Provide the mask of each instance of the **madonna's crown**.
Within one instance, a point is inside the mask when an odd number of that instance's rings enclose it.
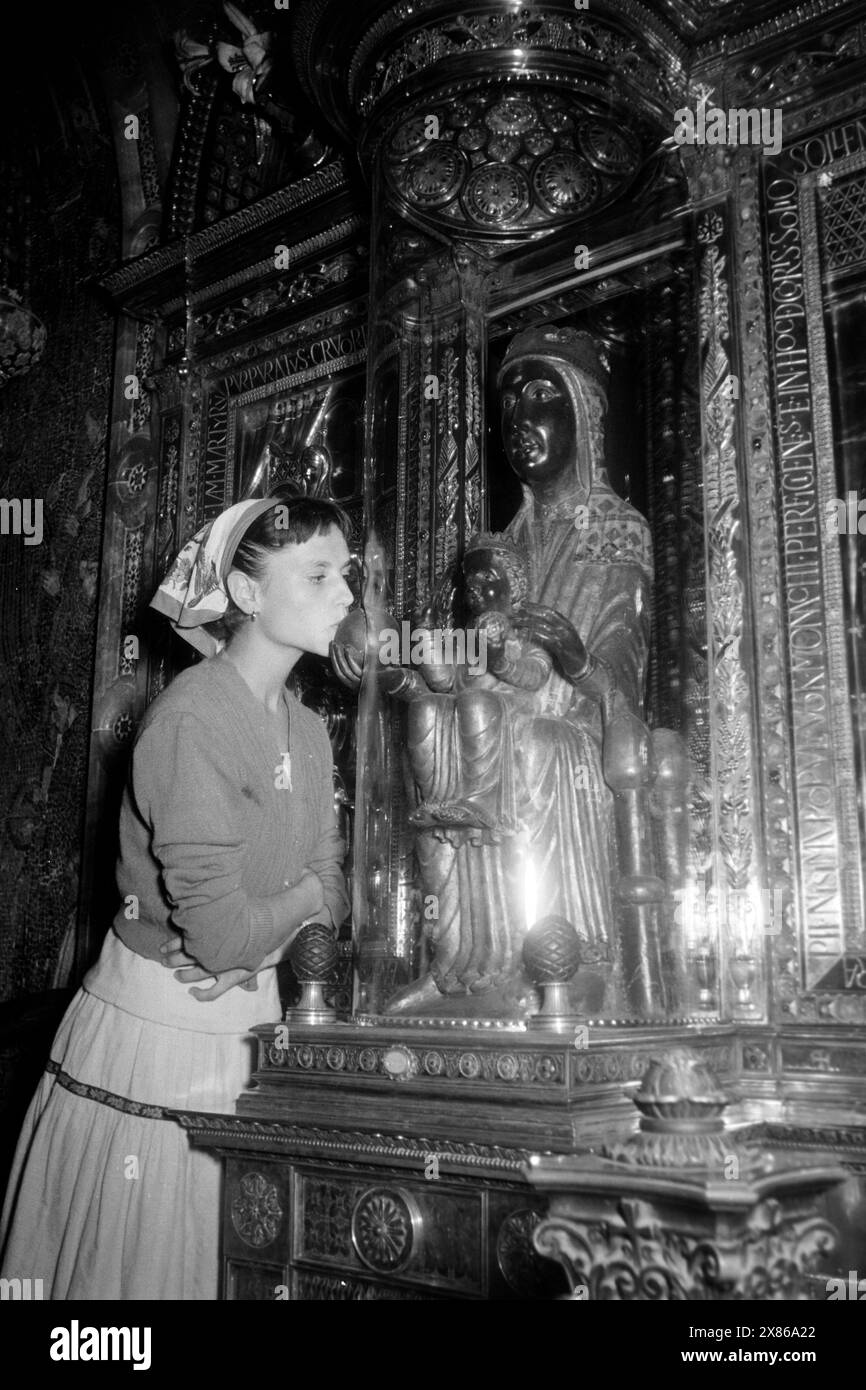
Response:
[[[539,324],[527,328],[516,334],[507,348],[499,374],[500,379],[506,369],[516,360],[528,357],[549,357],[566,362],[591,380],[606,403],[608,384],[608,373],[603,365],[594,339],[588,332],[565,326],[559,327],[548,324]]]

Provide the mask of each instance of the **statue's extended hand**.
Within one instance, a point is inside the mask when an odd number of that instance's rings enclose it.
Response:
[[[394,695],[402,699],[411,699],[414,695],[426,692],[426,685],[419,675],[404,667],[375,663],[370,666],[370,674],[383,695]],[[365,668],[364,655],[351,645],[332,642],[330,646],[330,660],[336,675],[349,689],[356,690],[360,687]]]
[[[344,643],[331,642],[329,650],[331,665],[339,680],[350,689],[357,690],[360,686],[363,673],[364,661],[364,653],[351,646]]]
[[[515,616],[515,623],[529,640],[547,650],[557,662],[567,680],[579,680],[587,671],[589,658],[583,643],[572,623],[564,615],[546,606],[526,603]]]
[[[488,659],[497,658],[501,656],[504,650],[507,638],[511,629],[511,625],[504,615],[493,611],[481,614],[476,620],[475,625],[479,633],[485,636]]]

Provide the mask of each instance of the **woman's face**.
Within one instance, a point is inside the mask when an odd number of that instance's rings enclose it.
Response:
[[[331,527],[327,532],[313,535],[307,542],[286,545],[269,556],[265,576],[258,589],[257,621],[258,633],[276,644],[327,657],[336,628],[355,601],[347,580],[354,566],[346,542],[338,527]]]

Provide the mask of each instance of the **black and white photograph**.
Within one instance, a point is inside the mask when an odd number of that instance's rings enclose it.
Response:
[[[163,1325],[183,1329],[175,1369],[192,1369],[194,1339],[266,1324],[275,1357],[303,1323],[214,1307],[239,1302],[605,1303],[604,1315],[571,1313],[571,1336],[602,1336],[639,1370],[651,1328],[669,1327],[655,1371],[703,1363],[813,1364],[847,1337],[845,1317],[815,1306],[866,1298],[866,2],[834,0],[84,0],[9,14],[0,121],[0,1298],[0,1316],[41,1317],[25,1363],[53,1379],[102,1361],[159,1374],[169,1359]]]

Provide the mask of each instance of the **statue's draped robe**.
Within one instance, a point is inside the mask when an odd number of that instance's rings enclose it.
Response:
[[[490,687],[492,697],[461,706],[452,696],[436,696],[437,717],[411,749],[413,767],[424,773],[425,793],[445,800],[467,794],[468,786],[496,780],[502,825],[523,825],[526,835],[498,837],[461,830],[420,833],[417,846],[425,893],[437,895],[438,919],[431,924],[432,973],[442,993],[481,992],[516,978],[527,920],[526,852],[532,857],[535,885],[533,920],[554,913],[565,917],[608,959],[612,920],[611,896],[616,874],[612,826],[612,796],[602,777],[600,707],[553,670],[538,692],[520,691],[490,677],[476,678],[477,688]],[[590,654],[607,664],[633,710],[641,711],[648,651],[652,554],[648,526],[640,514],[602,482],[596,482],[584,510],[564,502],[540,521],[530,490],[505,534],[525,548],[529,562],[529,601],[555,610],[570,620]],[[471,689],[474,682],[464,675],[456,688]]]

